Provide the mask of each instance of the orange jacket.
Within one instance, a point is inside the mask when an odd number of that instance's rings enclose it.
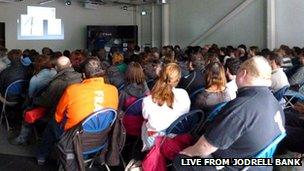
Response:
[[[74,84],[68,87],[65,91],[60,100],[56,110],[55,117],[57,123],[61,123],[65,115],[67,119],[64,129],[67,130],[71,128],[79,123],[84,119],[95,111],[105,108],[112,108],[117,110],[118,106],[118,90],[114,86],[104,83],[104,78],[93,78],[89,79],[85,79],[82,83]]]

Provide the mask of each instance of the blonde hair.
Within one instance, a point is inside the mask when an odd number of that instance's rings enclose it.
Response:
[[[267,86],[270,86],[271,82],[271,71],[272,71],[271,67],[268,62],[264,57],[257,57],[257,56],[247,60],[241,65],[239,70],[246,70],[248,74],[248,75],[252,77],[252,79],[267,81]]]
[[[114,65],[122,63],[124,61],[124,57],[121,53],[117,52],[116,51],[113,55],[112,60],[112,64]]]
[[[161,106],[165,103],[166,103],[168,107],[172,108],[174,100],[174,95],[172,90],[175,85],[179,82],[181,75],[181,70],[179,66],[175,63],[168,63],[162,70],[160,76],[158,80],[153,88],[151,92],[153,102],[159,104],[157,105]]]

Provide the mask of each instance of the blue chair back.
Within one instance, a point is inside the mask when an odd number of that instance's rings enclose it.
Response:
[[[6,89],[4,98],[7,99],[7,97],[12,96],[20,95],[20,96],[24,95],[28,86],[28,81],[26,80],[19,80],[15,81],[9,85]]]
[[[165,132],[167,134],[180,134],[189,133],[192,129],[196,128],[196,125],[199,124],[199,123],[201,119],[204,115],[204,112],[201,110],[193,110],[188,113],[181,116],[168,127]]]
[[[280,141],[282,141],[286,135],[286,132],[281,133],[278,137],[275,138],[273,142],[261,151],[254,157],[256,158],[272,158],[276,149],[276,148]]]
[[[125,84],[121,84],[118,88],[119,92],[120,91],[124,88]]]
[[[284,87],[277,91],[273,93],[273,94],[278,101],[281,101],[283,98],[286,92],[289,88],[289,86],[284,86]]]
[[[198,94],[204,91],[206,89],[204,88],[200,88],[198,89],[192,93],[190,95],[191,102],[194,102],[197,95]]]
[[[206,121],[209,122],[213,120],[218,114],[221,110],[227,103],[228,102],[224,102],[217,104],[212,111],[208,114],[207,119]]]
[[[125,114],[126,115],[141,116],[142,114],[142,106],[143,98],[141,98],[139,99],[134,102],[126,109]]]
[[[105,130],[113,125],[117,117],[117,112],[113,109],[104,109],[95,112],[83,121],[82,124],[83,132],[85,133],[92,134],[99,133]],[[98,146],[93,148],[87,151],[83,151],[83,155],[86,155],[98,152],[107,147],[108,142],[109,141],[105,140],[106,141],[100,140],[100,142],[105,142]]]

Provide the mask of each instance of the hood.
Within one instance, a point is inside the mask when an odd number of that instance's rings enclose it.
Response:
[[[140,98],[148,94],[150,91],[146,83],[146,82],[143,84],[138,84],[134,83],[130,84],[127,85],[124,90],[126,91],[126,93],[130,95],[135,97]]]
[[[61,77],[59,78],[66,81],[70,80],[74,80],[78,79],[82,80],[82,75],[74,70],[73,68],[67,68],[63,70],[59,72],[58,72],[54,79]]]

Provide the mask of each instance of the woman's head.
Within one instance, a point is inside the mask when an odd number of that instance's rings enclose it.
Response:
[[[125,76],[126,82],[132,84],[132,83],[143,84],[145,81],[145,76],[142,68],[140,64],[136,62],[131,62],[128,66],[128,67],[126,71]]]
[[[209,64],[208,64],[205,69],[205,75],[206,89],[207,89],[213,86],[217,87],[217,89],[221,90],[222,88],[226,86],[226,81],[225,72],[224,68],[220,62],[213,62]]]
[[[46,69],[50,69],[52,67],[51,63],[50,56],[46,55],[38,55],[35,61],[34,68],[34,74],[38,74],[41,70]]]
[[[114,65],[118,64],[123,63],[124,59],[123,55],[121,53],[117,52],[115,52],[112,57],[112,64]]]
[[[173,63],[169,63],[163,68],[160,74],[160,76],[158,80],[154,86],[151,93],[152,97],[154,103],[156,103],[161,106],[165,103],[171,108],[172,108],[174,99],[174,95],[172,90],[174,86],[175,87],[176,87],[181,77],[181,70],[179,66],[177,64]]]

